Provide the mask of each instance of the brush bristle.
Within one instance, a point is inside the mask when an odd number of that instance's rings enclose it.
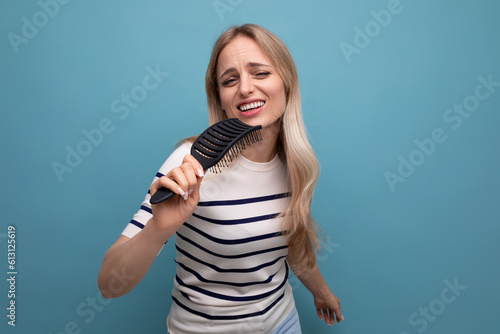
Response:
[[[231,163],[240,153],[243,150],[247,147],[255,143],[263,140],[262,134],[260,130],[256,130],[248,134],[237,142],[223,157],[218,163],[209,169],[213,173],[220,173],[224,167],[228,167]]]

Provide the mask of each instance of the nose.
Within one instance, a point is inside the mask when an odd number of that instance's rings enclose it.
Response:
[[[252,80],[251,76],[247,75],[243,75],[240,79],[240,84],[239,89],[241,97],[242,96],[247,96],[253,93],[254,89]]]

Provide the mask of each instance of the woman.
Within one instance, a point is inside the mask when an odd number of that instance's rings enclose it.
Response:
[[[168,333],[300,333],[300,325],[288,277],[289,266],[313,295],[318,316],[330,325],[343,320],[339,300],[329,289],[316,265],[315,252],[318,245],[317,229],[310,215],[311,200],[319,172],[319,165],[306,136],[302,118],[297,73],[293,60],[286,46],[274,35],[260,26],[247,24],[231,28],[222,34],[215,44],[206,75],[206,86],[210,123],[235,117],[250,125],[262,125],[263,140],[247,148],[220,174],[205,173],[200,164],[189,154],[192,138],[179,146],[160,169],[141,207],[115,244],[107,251],[98,279],[100,289],[105,297],[118,297],[131,291],[145,275],[162,246],[175,234],[177,268],[172,295],[173,302],[167,321]],[[162,186],[180,195],[168,201],[151,206],[148,199]],[[109,289],[114,273],[125,271],[131,279],[120,288]]]

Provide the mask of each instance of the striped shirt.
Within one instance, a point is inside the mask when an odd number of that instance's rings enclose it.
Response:
[[[269,333],[281,323],[293,309],[294,303],[291,288],[288,282],[289,269],[286,260],[288,252],[286,235],[281,232],[282,217],[276,217],[284,210],[289,202],[289,189],[286,178],[286,168],[277,156],[272,161],[265,163],[252,162],[240,155],[233,163],[219,174],[206,173],[200,189],[200,200],[193,214],[178,230],[175,236],[176,260],[177,265],[172,294],[173,301],[167,321],[169,333]],[[140,231],[151,217],[148,193],[139,211],[121,234],[131,238]],[[160,169],[153,182],[181,163],[185,155],[189,153],[191,144],[186,143],[177,148]]]

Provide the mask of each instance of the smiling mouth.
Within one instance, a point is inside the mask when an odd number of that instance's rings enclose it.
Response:
[[[243,112],[246,112],[254,110],[258,108],[259,108],[265,104],[265,101],[257,101],[259,102],[255,102],[244,104],[243,104],[237,107],[237,109]]]

